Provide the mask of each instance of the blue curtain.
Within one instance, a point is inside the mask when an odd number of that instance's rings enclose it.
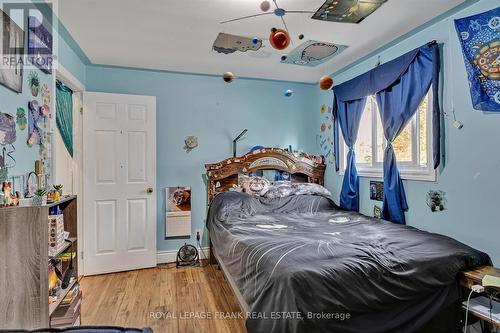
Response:
[[[440,55],[438,46],[436,42],[435,41],[415,49],[395,59],[381,65],[359,76],[334,87],[335,99],[345,102],[356,100],[371,95],[388,88],[397,82],[400,78],[417,59],[423,56],[427,57],[431,55],[433,60],[432,64],[433,70],[432,74],[433,104],[433,154],[434,168],[439,167],[441,154],[440,129],[440,115],[439,100],[438,96],[439,88]],[[334,132],[334,148],[336,169],[338,172],[339,166],[339,157],[338,134]]]
[[[346,144],[349,150],[347,157],[347,164],[344,176],[340,198],[340,206],[348,210],[359,211],[359,180],[356,165],[356,160],[354,148],[358,134],[361,117],[366,103],[366,97],[346,102],[336,100],[334,107],[334,130],[338,139],[338,129],[340,128]]]
[[[402,132],[417,110],[419,105],[427,93],[433,81],[434,71],[433,61],[434,53],[431,48],[424,48],[421,51],[398,81],[391,86],[377,93],[376,97],[379,108],[385,138],[387,139],[387,145],[384,155],[384,195],[382,212],[385,219],[401,224],[405,224],[405,218],[404,213],[408,208],[403,182],[402,182],[397,165],[395,153],[392,144],[398,135]]]
[[[432,84],[433,97],[432,114],[433,138],[433,156],[434,168],[439,167],[441,154],[440,127],[441,117],[439,105],[439,82],[440,60],[439,47],[436,42],[431,42],[377,67],[372,70],[353,79],[334,87],[334,147],[336,170],[339,171],[339,127],[342,127],[343,116],[339,110],[335,110],[336,106],[355,101],[361,101],[368,96],[376,94],[384,129],[384,134],[389,143],[384,155],[384,206],[383,210],[384,218],[397,223],[405,224],[404,211],[408,208],[403,184],[400,177],[392,145],[393,141],[406,125],[417,110],[418,106]],[[355,159],[350,151],[346,173],[350,178],[345,177],[342,191],[346,204],[357,189],[357,174],[351,165]],[[355,119],[357,114],[349,115]],[[352,122],[347,126],[352,126]]]
[[[73,111],[72,90],[64,85],[58,80],[56,80],[56,123],[66,148],[71,157],[73,157]]]

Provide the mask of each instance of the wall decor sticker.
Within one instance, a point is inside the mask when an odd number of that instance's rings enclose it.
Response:
[[[229,54],[233,53],[237,51],[244,52],[249,51],[247,50],[255,51],[259,50],[262,46],[262,41],[258,40],[255,44],[253,38],[242,36],[229,34],[220,32],[218,35],[212,46],[213,50],[219,52],[217,53]]]
[[[187,136],[184,142],[185,144],[183,148],[186,152],[186,153],[190,153],[189,152],[197,147],[198,147],[198,138],[195,136]]]
[[[334,164],[333,141],[333,132],[332,128],[333,124],[333,116],[332,107],[327,107],[324,103],[320,108],[320,113],[322,118],[322,122],[320,126],[319,140],[318,144],[325,158],[325,163]]]
[[[290,52],[285,59],[280,62],[284,63],[305,66],[314,67],[319,65],[329,60],[335,56],[339,54],[347,48],[348,46],[311,40],[309,40],[300,45]]]
[[[38,102],[37,100],[33,100],[28,103],[28,132],[27,143],[29,147],[36,145],[41,143],[42,134],[39,125],[40,116]]]
[[[48,86],[47,84],[43,84],[41,89],[42,103],[44,105],[45,105],[49,106],[51,102],[51,91]]]
[[[384,187],[383,182],[377,181],[370,181],[370,199],[372,200],[379,201],[383,201],[383,197]]]
[[[181,237],[190,236],[191,232],[191,188],[188,186],[178,186],[174,187],[170,187],[166,188],[166,227],[165,229],[166,233],[165,238],[173,237]]]
[[[53,65],[53,37],[51,32],[34,16],[29,16],[28,21],[28,55],[34,58],[33,64],[46,74],[51,74]]]
[[[22,131],[26,129],[27,122],[25,109],[21,107],[18,107],[16,113],[16,122],[20,131]]]
[[[467,71],[473,107],[478,110],[483,111],[487,111],[500,112],[500,37],[499,33],[500,29],[500,6],[489,11],[475,15],[455,20],[455,25],[462,48],[465,65]]]
[[[31,70],[27,78],[28,85],[31,91],[31,93],[33,97],[37,97],[39,93],[40,87],[40,82],[37,71]]]
[[[16,124],[14,118],[11,114],[5,113],[0,112],[0,145],[9,145],[13,144],[16,140]]]
[[[430,190],[427,194],[426,202],[432,212],[437,212],[445,210],[447,201],[445,195],[447,194],[443,191],[439,190]]]
[[[382,217],[382,208],[380,206],[374,205],[374,207],[373,214],[375,218],[381,219]]]
[[[39,145],[39,155],[40,159],[42,162],[43,170],[43,174],[46,175],[47,179],[51,178],[50,177],[51,170],[52,166],[51,151],[51,137],[48,132],[49,131],[43,131],[41,141]]]
[[[14,156],[15,150],[14,143],[16,140],[16,123],[13,116],[7,113],[0,112],[0,180],[3,181],[8,178],[8,169],[14,167],[16,163]]]
[[[7,14],[0,10],[0,33],[2,33],[0,47],[0,56],[4,59],[10,60],[0,66],[0,83],[10,89],[18,93],[22,92],[23,67],[24,43],[24,32]]]

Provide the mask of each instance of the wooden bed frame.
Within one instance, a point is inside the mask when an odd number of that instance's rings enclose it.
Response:
[[[239,157],[231,157],[217,163],[209,164],[205,165],[208,183],[208,205],[217,194],[228,191],[234,185],[238,185],[238,174],[247,174],[260,170],[277,170],[286,172],[290,174],[292,183],[316,183],[322,185],[324,184],[324,175],[326,168],[323,155],[317,156],[304,153],[291,153],[286,150],[278,148],[261,148],[248,153]],[[209,247],[210,251],[209,260],[210,264],[215,264],[221,266],[217,261],[213,251],[212,243],[209,234]]]
[[[234,185],[238,185],[238,174],[247,174],[259,170],[277,170],[286,172],[291,175],[292,182],[299,183],[315,183],[323,185],[324,181],[324,174],[326,167],[323,156],[316,156],[303,153],[291,153],[285,150],[278,148],[261,148],[240,157],[232,157],[224,160],[217,163],[205,165],[208,181],[208,203],[219,193],[227,191]]]

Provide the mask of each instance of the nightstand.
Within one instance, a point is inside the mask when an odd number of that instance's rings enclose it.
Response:
[[[462,287],[466,289],[465,295],[469,295],[471,289],[473,285],[482,285],[482,280],[485,275],[489,275],[497,277],[500,277],[500,269],[490,266],[482,266],[473,270],[461,272],[460,275],[460,283]],[[483,332],[491,332],[490,327],[500,327],[500,321],[490,320],[489,316],[485,315],[479,311],[471,310],[469,307],[469,317],[473,316],[482,321],[484,324]],[[492,302],[494,302],[495,306],[498,310],[498,305],[500,301],[498,298],[494,298]]]
[[[461,286],[470,290],[472,285],[477,284],[481,285],[483,277],[487,275],[497,276],[500,277],[500,269],[496,268],[492,266],[482,266],[472,270],[468,271],[464,271],[460,273],[460,282]]]

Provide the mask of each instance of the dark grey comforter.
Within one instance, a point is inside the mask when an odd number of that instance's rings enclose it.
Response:
[[[414,332],[440,311],[458,299],[457,273],[491,262],[487,255],[446,236],[425,232],[412,227],[399,225],[339,209],[330,199],[318,196],[304,195],[275,199],[255,198],[243,193],[227,192],[218,195],[212,202],[207,221],[215,253],[223,262],[251,309],[247,322],[248,332],[255,332]]]

